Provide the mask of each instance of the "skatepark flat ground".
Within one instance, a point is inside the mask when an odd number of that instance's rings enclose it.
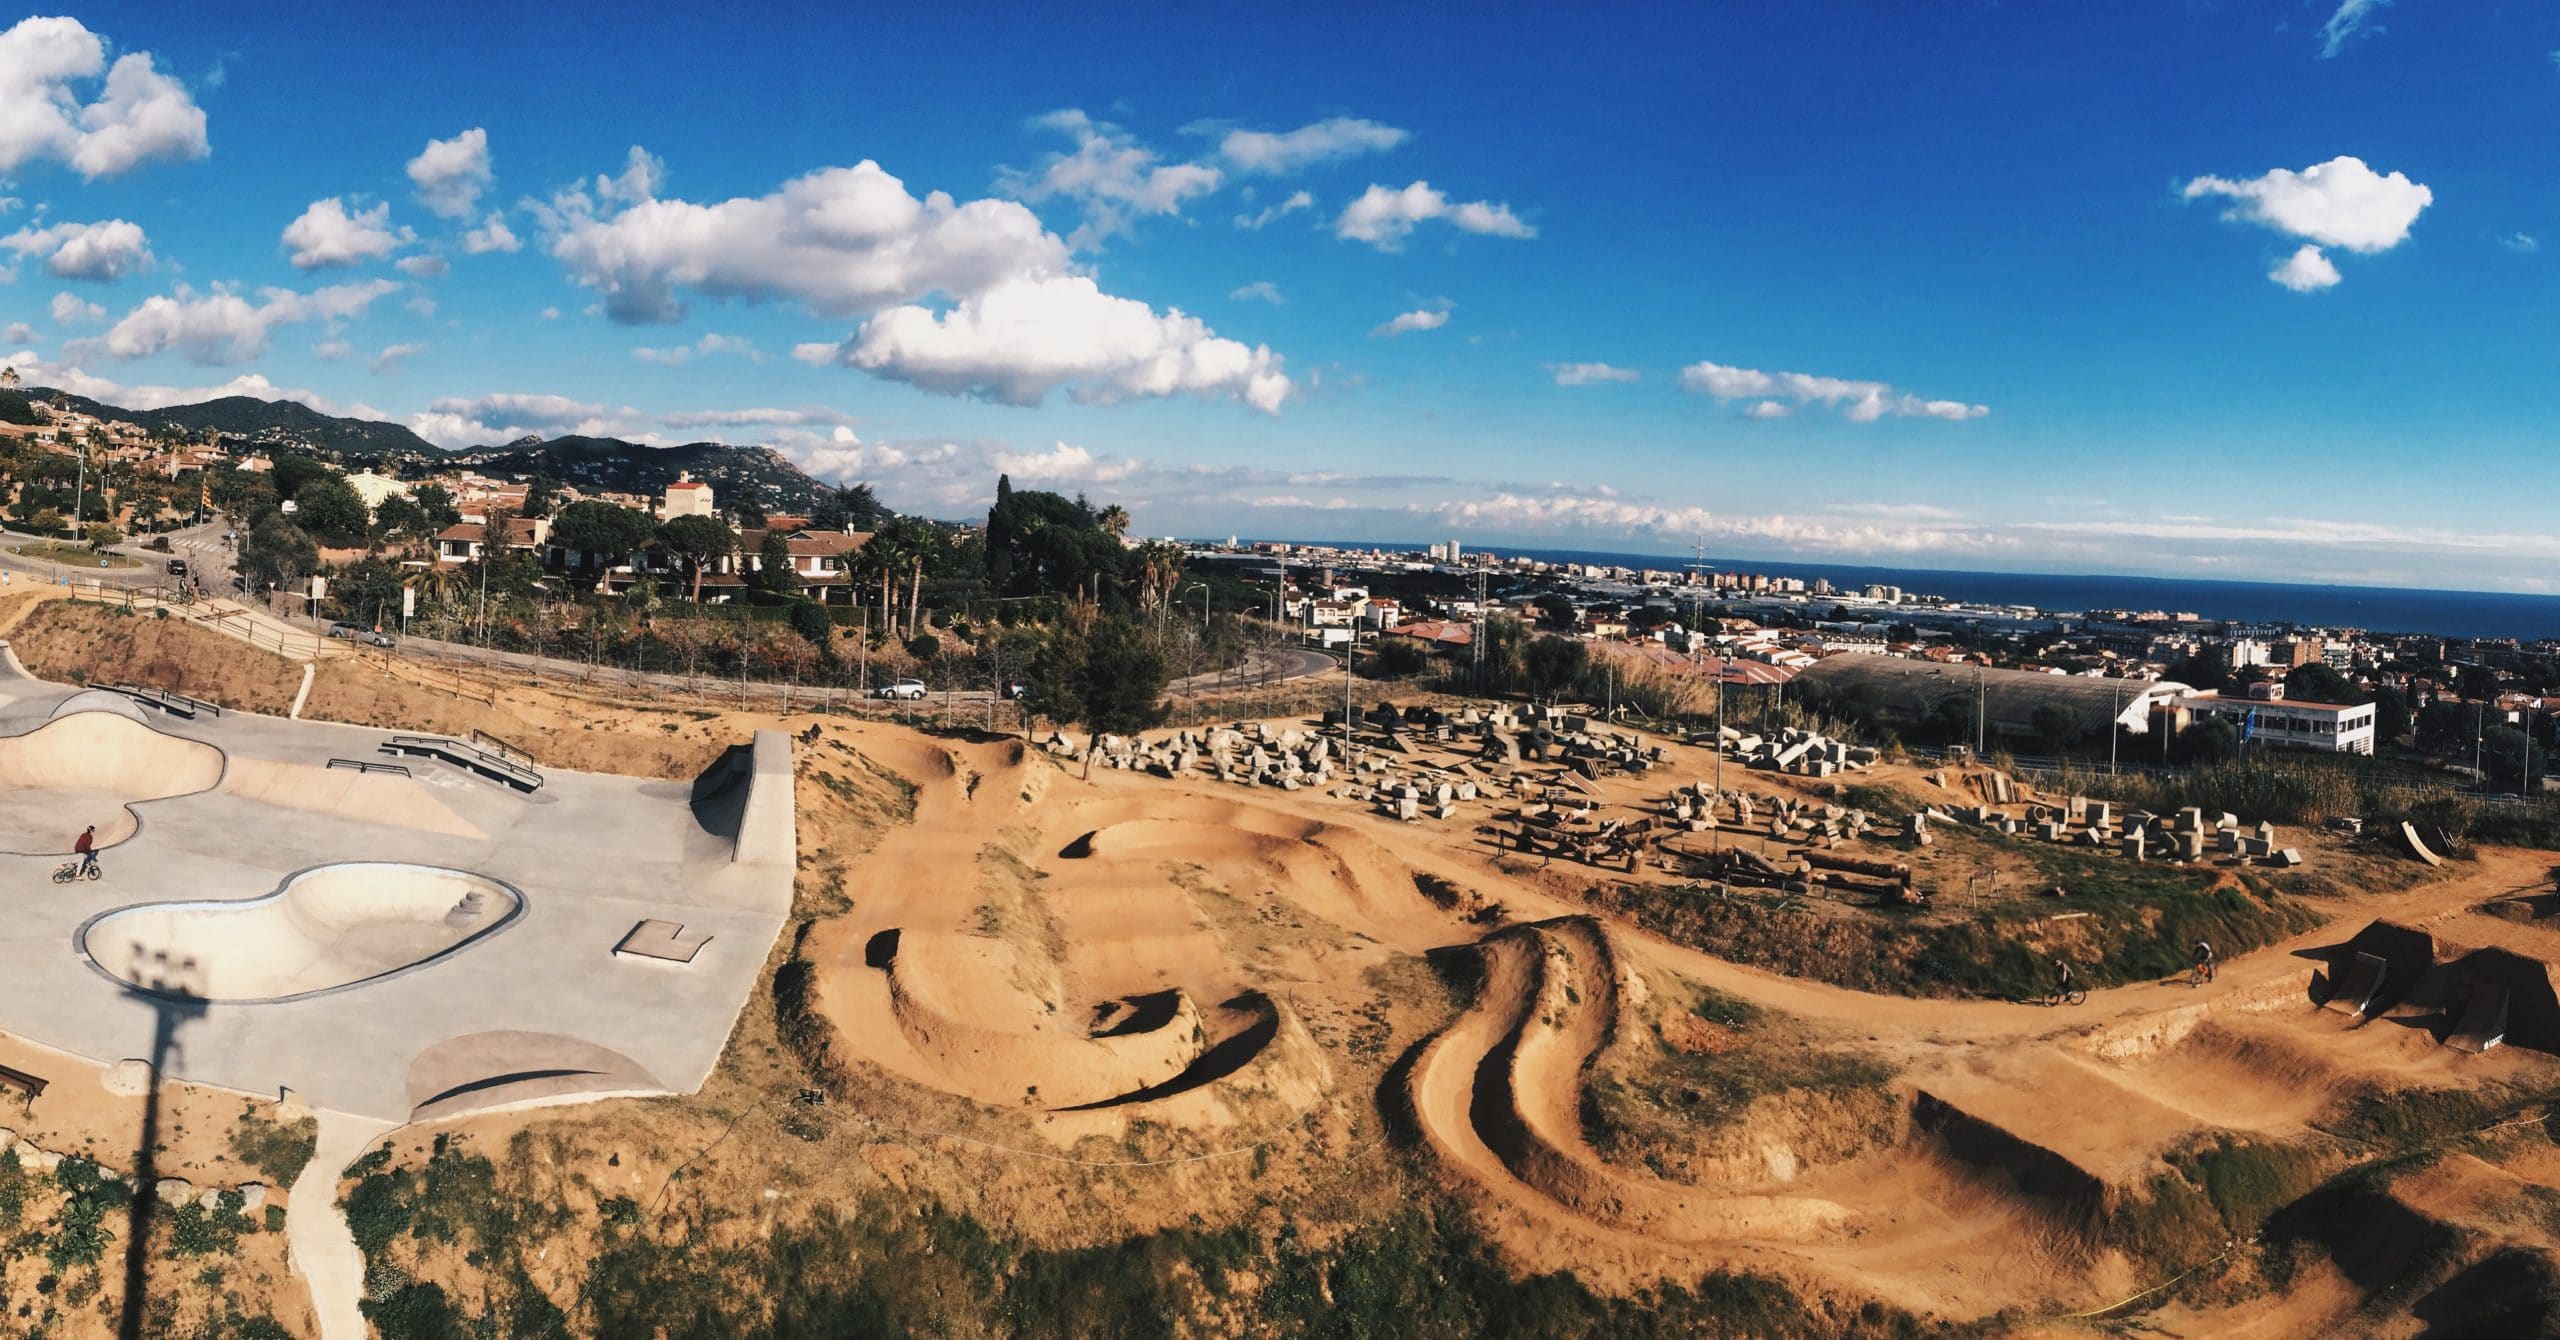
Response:
[[[747,860],[735,832],[712,831],[690,784],[551,770],[530,796],[440,762],[403,760],[410,776],[329,768],[330,758],[384,762],[382,730],[227,713],[186,720],[144,710],[119,694],[46,683],[0,668],[0,737],[20,737],[82,713],[111,713],[223,752],[223,773],[210,789],[132,804],[139,830],[102,853],[103,880],[52,884],[59,855],[0,855],[9,900],[0,927],[0,1029],[103,1062],[151,1055],[164,1012],[174,1029],[163,1075],[269,1097],[288,1087],[312,1106],[398,1123],[431,1101],[437,1114],[583,1093],[692,1092],[711,1071],[789,909],[792,860],[786,808],[778,855],[768,840]],[[393,862],[468,871],[523,893],[521,915],[431,961],[295,999],[247,1003],[164,1000],[118,982],[80,950],[82,928],[111,912],[151,903],[264,900],[301,872],[346,862]],[[636,923],[654,918],[711,938],[689,964],[614,954]],[[121,832],[125,812],[109,807],[77,821]],[[789,806],[787,742],[759,742],[782,759],[780,804]],[[25,804],[50,818],[62,808],[28,792]]]

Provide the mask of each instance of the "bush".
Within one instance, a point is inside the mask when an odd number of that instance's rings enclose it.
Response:
[[[312,1156],[316,1144],[317,1120],[306,1117],[294,1123],[282,1123],[261,1117],[253,1110],[243,1112],[228,1139],[232,1156],[257,1168],[272,1186],[288,1187],[299,1175]]]
[[[907,641],[904,645],[905,652],[917,662],[931,661],[939,653],[941,644],[939,639],[935,634],[925,633],[917,636]]]

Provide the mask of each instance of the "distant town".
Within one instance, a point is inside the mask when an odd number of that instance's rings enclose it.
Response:
[[[1969,603],[1886,584],[1836,590],[1830,581],[1696,563],[1637,566],[1561,562],[1475,551],[1452,539],[1411,551],[1275,542],[1193,545],[1196,562],[1232,565],[1288,586],[1287,613],[1315,643],[1339,647],[1361,637],[1414,642],[1463,661],[1490,619],[1511,619],[1585,644],[1593,655],[1711,679],[1728,688],[1795,694],[1904,736],[2048,754],[2097,752],[2190,763],[2258,747],[2370,756],[2402,743],[2441,757],[2453,772],[2539,786],[2560,688],[2560,644],[2219,619],[2167,609],[2048,610],[2021,604]]]

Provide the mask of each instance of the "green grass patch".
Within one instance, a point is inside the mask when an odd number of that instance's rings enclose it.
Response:
[[[317,1119],[305,1117],[293,1122],[280,1122],[261,1115],[255,1107],[244,1110],[229,1134],[230,1153],[241,1161],[258,1169],[269,1185],[277,1188],[289,1187],[307,1165],[316,1147]]]

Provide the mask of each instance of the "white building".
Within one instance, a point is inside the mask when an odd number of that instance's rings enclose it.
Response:
[[[2179,707],[2193,717],[2216,716],[2230,722],[2243,736],[2245,748],[2271,747],[2369,755],[2374,753],[2376,710],[2372,703],[2349,706],[2281,699],[2227,698],[2213,692],[2190,693],[2179,701]]]
[[[398,480],[369,471],[347,475],[345,480],[364,502],[369,511],[376,510],[391,496],[409,496],[412,486]]]
[[[687,475],[666,486],[662,499],[660,513],[662,521],[684,516],[712,516],[715,512],[714,494],[710,484],[692,480]]]

